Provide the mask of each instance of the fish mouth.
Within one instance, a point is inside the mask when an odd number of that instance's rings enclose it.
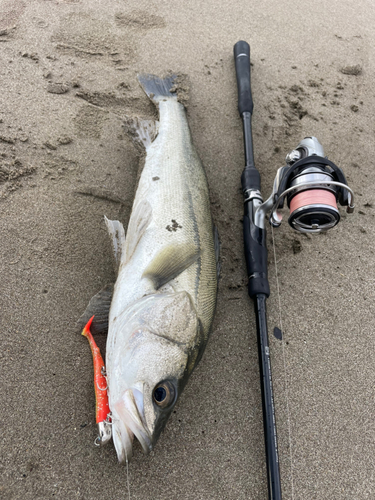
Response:
[[[145,454],[148,454],[152,449],[152,443],[150,433],[145,422],[143,406],[143,393],[137,389],[127,389],[123,394],[120,400],[115,403],[112,409],[112,431],[113,439],[119,462],[121,463],[129,461],[132,455],[132,446],[135,435],[141,445]]]

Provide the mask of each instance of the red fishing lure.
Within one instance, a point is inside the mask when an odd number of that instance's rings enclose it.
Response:
[[[90,327],[95,316],[92,316],[82,331],[82,335],[88,339],[92,353],[94,368],[94,382],[96,402],[96,422],[99,428],[99,433],[98,442],[101,444],[108,442],[111,436],[110,428],[108,419],[110,412],[108,401],[107,387],[107,383],[105,375],[105,365],[99,349],[90,331]]]

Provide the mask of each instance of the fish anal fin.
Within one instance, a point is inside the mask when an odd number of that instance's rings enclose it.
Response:
[[[125,232],[122,223],[116,220],[111,220],[104,216],[105,222],[112,242],[116,268],[117,272],[120,265],[122,254],[124,250],[125,246]]]
[[[134,208],[129,222],[127,233],[126,246],[126,262],[128,262],[132,256],[139,242],[146,230],[150,223],[152,219],[152,209],[150,203],[146,200],[142,199]]]
[[[78,325],[83,328],[94,315],[94,317],[90,326],[91,333],[95,334],[100,333],[107,333],[108,329],[108,321],[109,311],[112,299],[114,284],[108,284],[95,295],[91,299],[86,309],[77,322]]]
[[[178,244],[176,245],[170,245],[164,248],[157,254],[144,271],[142,277],[150,279],[153,283],[156,289],[158,289],[179,275],[189,267],[199,258],[200,254],[195,245]]]
[[[125,119],[124,127],[126,131],[136,145],[141,145],[146,149],[150,146],[157,136],[159,127],[159,122],[151,120],[146,120],[135,117]]]

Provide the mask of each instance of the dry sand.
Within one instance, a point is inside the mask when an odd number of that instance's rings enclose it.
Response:
[[[87,344],[74,325],[93,293],[114,279],[109,242],[102,215],[128,221],[135,188],[139,155],[122,126],[127,116],[153,116],[154,110],[136,82],[138,72],[165,73],[170,70],[188,75],[190,87],[189,124],[209,179],[213,215],[222,239],[222,275],[213,334],[201,363],[191,379],[154,452],[146,458],[138,445],[129,472],[131,498],[140,500],[191,499],[263,499],[267,498],[260,392],[254,315],[247,295],[242,243],[240,175],[243,167],[242,127],[238,112],[232,48],[239,39],[246,39],[252,47],[253,122],[256,164],[261,171],[265,196],[270,190],[277,167],[283,165],[285,154],[307,135],[317,135],[330,159],[343,168],[356,194],[356,212],[327,234],[309,238],[293,233],[286,223],[275,232],[282,320],[285,337],[285,373],[281,342],[272,336],[271,349],[284,499],[362,500],[375,498],[374,457],[375,414],[374,409],[374,308],[374,152],[375,5],[373,0],[197,1],[167,2],[124,0],[0,0],[1,105],[0,109],[1,313],[1,402],[0,499],[126,499],[126,469],[118,464],[112,444],[101,450],[93,446],[96,434],[91,355]],[[271,250],[269,271],[272,294],[268,302],[270,330],[280,325],[274,263]],[[289,424],[286,400],[285,379],[289,388]]]

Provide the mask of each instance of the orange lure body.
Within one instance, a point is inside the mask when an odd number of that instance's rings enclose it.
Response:
[[[92,353],[94,368],[94,382],[96,402],[96,423],[98,424],[106,420],[110,412],[108,403],[107,382],[104,374],[105,370],[104,362],[99,349],[90,331],[90,327],[94,317],[92,316],[81,333],[88,339]]]

